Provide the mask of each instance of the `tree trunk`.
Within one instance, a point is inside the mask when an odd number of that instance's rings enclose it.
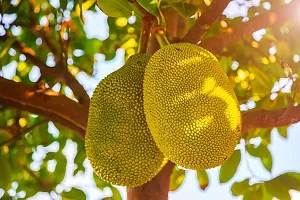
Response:
[[[133,188],[127,188],[127,199],[130,200],[168,200],[169,185],[170,181],[170,177],[173,171],[175,164],[169,161],[166,165],[160,172],[159,174],[147,183],[141,186]]]

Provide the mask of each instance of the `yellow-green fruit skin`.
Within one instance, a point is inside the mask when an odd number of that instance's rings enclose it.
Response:
[[[156,145],[146,123],[143,106],[143,80],[145,67],[150,58],[147,54],[137,54],[130,57],[126,62],[123,67],[105,77],[97,86],[94,92],[90,103],[88,121],[85,142],[86,154],[92,166],[95,173],[102,179],[112,184],[121,186],[134,187],[142,185],[153,178],[161,169],[166,164],[167,160]]]
[[[220,65],[216,57],[208,51],[195,45],[186,43],[178,43],[169,45],[163,47],[153,54],[145,70],[144,85],[144,109],[147,122],[156,143],[165,156],[175,163],[185,168],[199,170],[213,168],[222,164],[231,156],[240,137],[241,125],[241,115],[238,101],[226,74]]]

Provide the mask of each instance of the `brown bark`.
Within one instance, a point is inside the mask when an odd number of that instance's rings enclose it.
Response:
[[[205,48],[214,53],[221,53],[224,47],[226,47],[243,38],[243,37],[251,35],[254,32],[261,29],[269,27],[276,24],[279,24],[287,20],[292,19],[298,20],[299,16],[299,11],[296,11],[299,7],[300,0],[293,0],[292,2],[286,5],[267,11],[256,16],[250,19],[249,21],[238,24],[233,27],[230,27],[231,30],[210,38],[202,42],[200,45]]]
[[[68,70],[66,67],[58,66],[59,62],[55,67],[48,67],[44,61],[39,58],[38,57],[34,51],[34,50],[30,48],[25,46],[25,44],[19,41],[15,41],[12,46],[17,50],[26,56],[26,58],[30,63],[39,67],[42,76],[46,77],[47,76],[60,79],[61,80],[68,86],[70,87],[78,101],[80,103],[84,105],[88,106],[90,102],[90,99],[84,88]],[[5,35],[0,39],[5,41],[9,36]]]
[[[203,14],[199,17],[185,36],[184,35],[183,41],[191,43],[196,44],[201,40],[207,31],[210,26],[217,20],[221,17],[224,10],[227,6],[231,0],[224,0],[220,1],[216,0],[213,0],[212,4],[205,10]]]
[[[168,198],[169,189],[170,177],[173,171],[175,164],[169,161],[159,174],[150,181],[147,183],[141,186],[134,188],[127,188],[127,199],[130,200],[167,200]]]
[[[4,106],[16,108],[20,110],[24,110],[44,116],[48,119],[52,121],[60,124],[73,130],[77,132],[82,139],[84,138],[86,127],[88,115],[88,108],[68,98],[53,91],[49,92],[45,91],[40,91],[34,86],[26,85],[28,84],[19,83],[9,80],[0,77],[0,104]]]
[[[19,83],[0,77],[0,104],[6,106],[28,111],[34,113],[44,116],[55,123],[59,123],[79,133],[83,138],[85,134],[88,115],[88,107],[82,105],[64,96],[54,92],[47,94],[47,92],[39,92],[36,87],[22,83]],[[256,128],[268,128],[291,125],[300,121],[300,105],[297,106],[274,110],[265,110],[247,111],[242,113],[242,119],[243,123],[242,133],[245,133]]]

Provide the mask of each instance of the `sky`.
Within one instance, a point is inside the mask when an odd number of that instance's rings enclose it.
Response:
[[[242,149],[242,159],[236,174],[232,180],[225,184],[220,184],[218,178],[220,167],[208,170],[210,184],[205,191],[200,190],[196,178],[196,172],[192,170],[187,170],[186,177],[180,188],[176,191],[169,193],[169,200],[178,200],[187,199],[191,200],[202,199],[218,199],[227,200],[242,199],[242,197],[235,197],[231,195],[230,189],[233,182],[242,181],[247,178],[250,178],[250,183],[253,184],[261,181],[253,178],[250,171],[254,172],[256,176],[263,180],[269,180],[276,176],[289,171],[300,172],[300,159],[297,152],[300,152],[300,145],[298,144],[300,140],[300,123],[289,126],[287,139],[282,138],[278,133],[276,129],[273,129],[271,138],[272,142],[269,147],[273,157],[273,168],[271,174],[265,169],[258,158],[254,158],[248,155],[245,155],[243,142],[236,147]],[[68,161],[67,168],[67,173],[62,183],[56,189],[57,192],[70,189],[72,186],[77,187],[85,191],[88,200],[93,200],[100,199],[111,194],[109,188],[102,191],[95,187],[92,175],[92,169],[87,160],[85,161],[86,173],[80,173],[75,177],[72,176],[75,165],[73,161],[76,153],[76,143],[69,140],[63,152],[66,156]],[[116,56],[112,61],[105,61],[104,55],[98,54],[96,56],[97,61],[94,66],[96,73],[94,77],[90,77],[83,72],[78,74],[77,78],[87,91],[90,97],[91,96],[98,82],[110,73],[120,68],[124,63],[124,50],[118,48]],[[86,23],[84,27],[88,37],[103,40],[108,37],[108,27],[106,22],[107,16],[98,9],[96,14],[88,10],[85,14]],[[247,6],[259,5],[259,0],[248,1],[245,7],[238,4],[246,1],[238,0],[230,3],[224,12],[230,19],[239,16],[243,16],[247,21]],[[54,143],[47,147],[39,147],[33,156],[34,161],[30,168],[38,170],[40,164],[45,156],[45,150],[54,151],[58,148],[58,144]],[[4,67],[1,75],[10,80],[13,76],[17,64],[16,62]],[[29,199],[34,200],[52,200],[47,193],[40,193]],[[252,35],[255,40],[259,41],[265,32],[262,28]],[[40,75],[37,67],[30,72],[32,81],[37,80]],[[51,121],[49,124],[49,132],[55,135],[60,134]],[[300,192],[291,191],[292,199],[300,199]],[[126,200],[126,191],[124,187],[118,187],[124,200]],[[48,170],[54,170],[56,163],[49,163]],[[257,145],[260,143],[260,139],[253,139],[249,142]],[[265,2],[263,6],[268,11],[271,7],[270,3]],[[50,0],[51,4],[57,5],[58,0]],[[61,199],[54,193],[50,195],[55,199]],[[47,61],[51,64],[52,61],[50,57]],[[248,158],[249,166],[246,161],[245,156]],[[11,189],[10,194],[15,192]],[[18,187],[15,183],[14,187]],[[54,90],[59,88],[57,86]]]

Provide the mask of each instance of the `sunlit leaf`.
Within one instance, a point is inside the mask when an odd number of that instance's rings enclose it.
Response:
[[[65,197],[69,199],[78,199],[82,200],[86,199],[86,197],[85,193],[81,190],[73,187],[69,192],[63,191],[65,192],[62,192],[61,196],[64,197]]]
[[[260,159],[261,161],[264,166],[267,170],[271,172],[273,163],[272,160],[272,156],[267,146],[262,144],[261,144],[257,147],[256,147],[252,144],[247,144],[246,147],[247,152],[251,155],[255,157],[261,158]]]
[[[281,200],[290,200],[289,188],[280,181],[280,179],[276,179],[276,178],[270,181],[265,182],[265,186],[267,191],[275,197]]]
[[[240,150],[235,150],[229,159],[224,163],[222,165],[220,169],[220,173],[219,176],[220,183],[225,183],[227,182],[233,177],[236,172],[240,162],[241,158],[241,154]]]
[[[97,0],[97,4],[102,11],[107,15],[111,17],[128,17],[132,15],[132,9],[127,0],[113,0],[107,1],[101,0]]]
[[[243,194],[248,190],[250,186],[249,185],[249,179],[245,179],[245,180],[241,182],[237,182],[233,183],[231,187],[231,191],[234,196],[238,196]]]
[[[287,127],[277,127],[278,132],[283,138],[287,138],[288,134]]]
[[[207,172],[204,170],[199,170],[198,172],[197,170],[197,175],[198,183],[201,189],[203,190],[207,189],[206,188],[209,184],[209,178]]]
[[[169,189],[170,191],[174,191],[178,189],[181,185],[184,180],[185,176],[185,170],[181,169],[177,167],[175,167],[171,176],[170,181],[170,185]]]
[[[262,187],[261,189],[261,184],[254,184],[256,185],[252,185],[249,189],[244,195],[243,200],[254,200],[252,199],[258,200],[267,200],[265,199],[264,199],[263,192]]]

